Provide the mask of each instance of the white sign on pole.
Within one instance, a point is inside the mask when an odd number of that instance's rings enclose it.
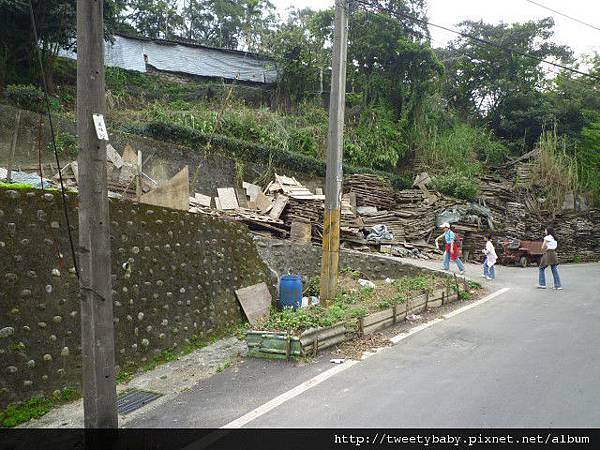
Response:
[[[93,114],[93,119],[95,127],[96,133],[98,139],[101,140],[109,141],[109,138],[107,129],[105,124],[103,115],[101,114]]]

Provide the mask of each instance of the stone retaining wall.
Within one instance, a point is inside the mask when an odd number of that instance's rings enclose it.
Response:
[[[257,248],[262,259],[279,275],[290,273],[302,275],[305,282],[312,277],[320,274],[322,250],[321,245],[295,243],[291,241],[281,241],[260,237],[255,237]],[[404,276],[410,276],[428,272],[415,266],[403,263],[397,260],[387,259],[362,253],[342,250],[340,257],[340,270],[348,267],[362,273],[366,276],[373,279],[384,279],[388,277],[394,279]]]
[[[116,363],[124,370],[129,371],[145,364],[155,355],[166,350],[179,351],[186,345],[208,339],[224,328],[239,322],[244,317],[233,290],[263,281],[271,282],[271,274],[258,255],[251,236],[245,227],[209,217],[128,202],[111,200],[111,236],[113,293],[116,341]],[[38,394],[48,394],[68,386],[77,388],[80,384],[80,334],[78,281],[74,272],[59,192],[0,189],[0,406]],[[72,195],[68,201],[77,249],[77,198]]]

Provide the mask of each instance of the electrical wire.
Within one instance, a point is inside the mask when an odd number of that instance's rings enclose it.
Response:
[[[561,16],[565,17],[581,24],[589,27],[598,31],[600,31],[600,27],[598,27],[588,23],[576,18],[560,12],[549,7],[532,0],[524,0],[539,7],[543,8]]]
[[[56,140],[51,111],[50,102],[46,77],[41,52],[39,48],[39,39],[34,11],[33,7],[32,0],[29,0],[29,4],[30,14],[39,64],[41,73],[42,82],[44,90],[45,100],[54,154],[57,166],[61,189],[61,196],[68,234],[73,263],[76,275],[79,279],[79,272],[69,216],[66,195],[58,153],[56,144]]]
[[[435,24],[424,19],[422,19],[377,5],[360,0],[354,0],[356,1],[364,6],[377,9],[380,13],[383,11],[397,18],[400,17],[424,24],[428,26],[432,26],[472,40],[480,45],[484,45],[491,46],[509,53],[532,59],[544,64],[549,65],[599,81],[600,81],[600,77],[574,69],[564,65],[560,64],[514,49],[509,48],[491,41],[484,39],[462,32],[443,26]]]

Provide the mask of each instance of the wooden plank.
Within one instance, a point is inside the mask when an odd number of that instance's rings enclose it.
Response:
[[[392,308],[385,310],[368,315],[363,318],[363,327],[367,327],[385,320],[392,319],[394,315],[394,312]]]
[[[123,159],[114,148],[111,144],[107,144],[106,151],[107,149],[107,160],[111,162],[117,169],[120,169],[123,165],[124,164]]]
[[[249,322],[253,326],[255,326],[261,318],[268,316],[272,301],[271,295],[265,282],[260,282],[262,283],[236,290],[235,292]]]
[[[255,201],[259,193],[263,190],[257,185],[245,182],[244,183],[243,181],[242,186],[245,190],[248,197],[249,197],[250,201]]]
[[[194,195],[194,200],[202,206],[206,207],[210,207],[211,205],[212,197],[208,196],[202,194],[196,193]]]
[[[272,200],[263,193],[259,193],[256,199],[256,204],[257,208],[261,211],[261,213],[265,214],[271,210],[272,206]]]
[[[226,188],[217,188],[218,196],[220,201],[221,209],[226,210],[236,210],[239,206],[236,195],[234,187],[228,187]]]
[[[310,223],[294,221],[291,225],[290,234],[290,238],[296,241],[303,242],[310,242],[312,237],[312,227]]]
[[[290,199],[286,196],[281,194],[277,196],[270,212],[269,211],[269,216],[275,219],[279,219],[280,216],[283,211],[289,200]]]
[[[221,210],[222,210],[222,209],[219,197],[214,197],[214,200],[216,209]]]

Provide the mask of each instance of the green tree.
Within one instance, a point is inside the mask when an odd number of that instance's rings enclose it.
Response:
[[[60,48],[67,49],[74,48],[76,44],[76,0],[32,0],[39,39],[39,43],[35,42],[30,16],[28,0],[0,0],[0,88],[7,84],[40,82],[39,71],[35,46],[39,45],[45,66],[49,87],[53,87],[52,79],[56,57]],[[125,7],[125,0],[104,0],[105,33],[107,40],[123,21],[122,14]]]
[[[208,45],[222,48],[237,49],[245,49],[253,51],[261,50],[265,34],[269,32],[275,23],[274,6],[269,0],[187,0],[183,7],[183,14],[185,21],[185,30],[187,38]]]
[[[459,37],[441,54],[446,63],[447,72],[446,95],[451,105],[467,117],[473,117],[486,124],[500,137],[512,142],[514,151],[528,150],[534,145],[545,125],[551,121],[551,114],[544,93],[548,83],[547,67],[538,61],[494,46],[481,44],[466,37]],[[570,61],[571,53],[568,47],[556,45],[550,41],[553,35],[554,21],[550,18],[523,23],[491,25],[481,22],[466,21],[460,24],[462,31],[474,37],[490,41],[509,49],[528,54],[540,59],[555,59],[565,62]]]
[[[149,38],[171,38],[177,35],[183,24],[183,18],[179,15],[177,7],[177,0],[129,0],[128,4],[130,11],[128,15],[128,19],[139,34]]]
[[[596,205],[600,205],[600,116],[599,119],[582,129],[577,154],[578,165],[580,178],[584,186],[592,192]]]

